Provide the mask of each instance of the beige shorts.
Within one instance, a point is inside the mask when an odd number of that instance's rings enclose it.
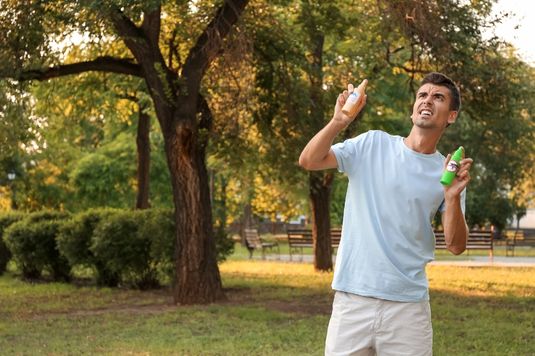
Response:
[[[380,356],[395,355],[428,356],[432,355],[432,330],[430,306],[428,301],[416,302],[397,302],[361,296],[344,292],[336,291],[333,304],[333,309],[327,332],[325,354],[330,356],[339,355],[376,355]]]

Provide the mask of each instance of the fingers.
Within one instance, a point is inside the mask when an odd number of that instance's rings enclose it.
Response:
[[[367,99],[367,95],[364,95],[364,96],[359,104],[359,108],[358,106],[357,112],[360,112],[362,109],[366,104]]]
[[[452,155],[450,154],[448,154],[446,158],[444,163],[444,167],[443,169],[445,170],[448,164],[451,159]]]
[[[473,159],[469,158],[465,158],[460,161],[460,167],[457,173],[458,178],[459,177],[463,176],[465,172],[468,173],[473,163]]]
[[[335,107],[335,114],[343,107],[346,101],[350,94],[356,91],[363,94],[365,90],[368,83],[367,79],[364,79],[357,88],[351,83],[348,84],[346,90],[344,90],[338,95]],[[359,112],[364,107],[366,103],[367,95],[363,95],[362,101],[360,99],[359,106],[357,112]]]

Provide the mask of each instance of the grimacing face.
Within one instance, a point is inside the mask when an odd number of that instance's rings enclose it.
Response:
[[[451,93],[447,87],[426,83],[418,89],[413,107],[413,111],[411,117],[414,125],[424,129],[444,129],[447,125],[455,122],[457,115],[457,111],[451,110]]]

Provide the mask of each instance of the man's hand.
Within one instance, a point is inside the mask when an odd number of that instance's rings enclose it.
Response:
[[[444,186],[445,196],[446,200],[452,199],[459,198],[461,193],[466,187],[471,179],[469,171],[471,168],[473,161],[471,158],[463,158],[460,162],[460,166],[453,181],[451,185],[447,186]],[[449,154],[446,159],[444,167],[444,170],[451,158],[451,154]],[[464,150],[463,155],[464,157]]]
[[[358,114],[362,109],[366,103],[367,96],[365,93],[366,86],[368,82],[365,78],[356,89],[360,95],[357,103],[358,107],[354,116],[350,117],[342,112],[342,108],[350,94],[354,92],[354,88],[353,84],[348,84],[348,89],[343,91],[338,97],[336,103],[333,118],[333,120],[342,124],[346,127],[355,119]]]

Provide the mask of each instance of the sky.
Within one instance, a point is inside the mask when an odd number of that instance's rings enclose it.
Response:
[[[494,14],[498,14],[504,12],[510,12],[514,14],[501,24],[496,27],[495,31],[496,35],[513,44],[518,49],[518,53],[523,60],[535,66],[535,1],[531,0],[499,0],[494,7]],[[519,28],[515,29],[516,25]]]

